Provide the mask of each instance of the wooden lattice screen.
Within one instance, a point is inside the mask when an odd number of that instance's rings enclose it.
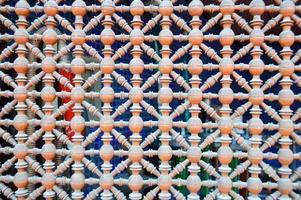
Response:
[[[0,58],[1,99],[0,122],[0,199],[133,199],[162,199],[217,200],[243,199],[256,200],[260,199],[275,200],[301,199],[300,135],[301,101],[301,3],[297,0],[148,0],[77,0],[73,1],[55,0],[0,0],[1,47]]]

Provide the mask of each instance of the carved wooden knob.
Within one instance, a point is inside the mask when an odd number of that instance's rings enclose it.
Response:
[[[114,182],[114,180],[111,174],[102,174],[100,180],[99,185],[105,190],[110,190],[114,183],[113,180]]]
[[[248,178],[247,182],[248,186],[248,190],[254,195],[257,195],[262,191],[263,187],[262,181],[258,178],[255,178],[252,177]]]
[[[193,134],[197,134],[201,133],[202,129],[202,123],[201,119],[195,117],[191,117],[188,121],[187,124],[187,128],[189,132]]]
[[[83,45],[86,41],[86,36],[85,32],[81,29],[75,29],[71,36],[71,41],[72,39],[73,44],[78,45]]]
[[[100,123],[100,127],[103,132],[111,132],[114,127],[114,122],[111,116],[104,116],[102,117],[101,118]]]
[[[111,0],[104,0],[101,5],[101,10],[104,15],[112,16],[115,11],[115,5],[113,1]]]
[[[28,153],[27,154],[28,149],[26,145],[24,144],[16,144],[14,148],[14,156],[18,159],[25,159],[25,157],[26,157]]]
[[[279,66],[279,72],[284,76],[291,76],[293,74],[294,70],[295,66],[294,68],[294,63],[292,61],[288,60],[282,60]]]
[[[143,180],[141,176],[139,175],[131,175],[129,178],[129,188],[133,191],[138,191],[142,188],[143,184]]]
[[[293,162],[294,158],[293,152],[289,149],[279,149],[278,154],[277,152],[278,156],[278,159],[281,164],[285,166],[287,166],[291,164]]]
[[[57,64],[55,60],[54,61],[53,57],[48,57],[48,56],[44,58],[42,62],[42,70],[46,73],[53,73],[56,69]]]
[[[114,99],[114,91],[112,87],[106,87],[106,86],[102,88],[100,92],[100,98],[102,102],[107,103],[111,103]]]
[[[191,43],[193,45],[200,45],[203,41],[203,36],[202,32],[198,29],[192,29],[189,34],[188,37],[189,43]]]
[[[28,64],[29,64],[28,60],[24,57],[19,57],[15,59],[14,64],[14,70],[18,73],[23,73],[25,74],[28,70]]]
[[[48,190],[52,189],[56,182],[56,177],[51,173],[45,173],[42,178],[42,185]]]
[[[168,45],[168,46],[172,44],[173,40],[173,33],[168,29],[162,29],[159,34],[159,41],[161,45]]]
[[[159,127],[160,131],[165,132],[169,132],[171,130],[172,126],[172,121],[171,117],[167,116],[161,116],[158,122],[158,129]]]
[[[103,159],[102,160],[106,161],[110,161],[113,157],[114,153],[114,150],[112,146],[110,145],[108,145],[104,144],[101,148],[99,152],[99,156]]]
[[[232,59],[230,58],[222,58],[219,64],[219,68],[220,72],[224,75],[229,75],[233,72],[234,68],[234,64]]]
[[[234,41],[234,37],[235,35],[233,31],[231,30],[233,29],[227,28],[223,29],[220,33],[219,38],[220,43],[224,46],[226,46],[224,45],[228,46],[232,45]]]
[[[43,101],[48,102],[50,103],[54,101],[56,97],[56,92],[54,88],[52,87],[47,87],[47,86],[43,88],[41,92],[41,97]]]
[[[249,64],[249,66],[250,70],[249,70],[252,75],[261,75],[264,71],[264,62],[260,59],[252,59]]]
[[[158,152],[158,157],[159,157],[161,161],[169,161],[171,159],[172,155],[172,151],[171,147],[166,145],[163,145],[159,147]]]
[[[142,1],[140,0],[133,0],[131,4],[130,5],[130,12],[132,16],[142,16],[144,13],[144,5]]]
[[[228,177],[223,176],[219,178],[218,181],[218,190],[222,193],[226,193],[230,192],[230,191],[232,187],[232,182],[230,178]]]
[[[28,126],[27,119],[28,121],[28,119],[27,115],[21,114],[17,114],[19,115],[16,115],[13,121],[13,124],[17,131],[23,131],[25,132]]]
[[[56,125],[55,122],[56,124],[56,120],[53,116],[49,115],[45,115],[44,117],[43,115],[41,122],[41,126],[44,131],[49,131],[49,132],[53,130],[54,129]]]
[[[86,5],[84,1],[82,0],[75,0],[72,4],[72,8],[71,10],[73,15],[78,16],[84,16],[86,13]]]
[[[280,14],[286,17],[288,17],[292,16],[295,12],[295,5],[293,1],[283,1],[280,6]]]
[[[85,61],[81,58],[77,58],[79,57],[75,58],[74,58],[71,63],[71,71],[75,74],[83,74],[85,71]]]
[[[76,190],[80,190],[84,187],[85,183],[84,182],[85,178],[83,174],[81,173],[74,173],[71,177],[71,184],[70,184],[72,188],[72,189]]]
[[[201,149],[198,147],[190,147],[187,152],[187,158],[188,158],[190,162],[196,163],[199,162],[202,156]]]
[[[188,93],[188,99],[191,104],[199,104],[202,100],[202,91],[198,88],[191,88]]]
[[[263,0],[252,0],[250,4],[249,3],[250,8],[249,12],[253,15],[262,15],[264,12],[265,8],[265,4]]]
[[[142,59],[140,58],[134,58],[130,61],[129,65],[129,69],[132,74],[142,74],[142,73],[144,69],[144,63]]]
[[[27,90],[26,88],[22,86],[19,86],[15,88],[14,93],[14,97],[17,101],[22,102],[22,101],[24,102],[27,98]]]
[[[257,118],[253,118],[249,120],[248,125],[248,129],[252,135],[257,135],[261,134],[264,128],[264,125],[261,119]]]
[[[13,181],[15,186],[18,188],[26,188],[28,184],[28,176],[26,172],[17,172],[14,177],[14,181]]]
[[[80,145],[74,145],[71,150],[71,156],[74,161],[81,161],[84,157],[84,151],[85,151],[83,147]]]
[[[222,0],[222,2],[220,4],[220,12],[224,15],[229,15],[233,13],[235,8],[234,7],[234,2],[231,0]]]
[[[81,133],[84,131],[85,127],[85,119],[81,116],[76,115],[76,116],[73,117],[71,121],[70,125],[73,131]]]
[[[163,16],[170,16],[173,12],[173,6],[171,1],[167,0],[163,0],[163,2],[162,0],[159,6],[159,13]]]
[[[129,95],[129,99],[134,103],[138,103],[142,101],[143,99],[143,94],[144,96],[142,89],[139,87],[134,87],[130,90]]]
[[[162,58],[160,61],[159,65],[159,69],[162,74],[168,74],[172,71],[173,67],[173,62],[168,58]]]
[[[280,192],[284,195],[289,195],[291,192],[293,188],[293,185],[290,179],[286,178],[281,178],[278,182],[278,188]]]
[[[279,92],[278,96],[279,94],[279,103],[283,106],[291,106],[294,102],[294,94],[292,90],[288,89],[283,89]]]
[[[18,1],[15,5],[15,11],[18,16],[28,16],[30,12],[30,6],[26,0],[22,0]]]
[[[219,97],[219,101],[223,104],[229,104],[233,101],[234,97],[233,96],[233,92],[231,88],[221,88],[219,92],[218,93]]]
[[[71,91],[71,100],[72,100],[77,103],[82,103],[83,99],[84,101],[85,95],[84,97],[85,93],[85,92],[82,87],[74,87]]]
[[[220,163],[224,165],[228,165],[232,160],[233,156],[233,153],[230,147],[226,146],[221,146],[218,151],[218,159]]]
[[[101,42],[105,45],[112,45],[115,41],[115,34],[113,30],[108,28],[107,28],[103,29],[103,30],[100,35]]]
[[[106,58],[103,58],[100,65],[101,65],[101,71],[106,74],[110,74],[114,71],[115,65],[115,64],[112,58],[108,57],[104,57]]]
[[[141,132],[141,131],[143,128],[143,119],[139,116],[132,116],[129,121],[129,128],[132,132],[137,133]]]
[[[262,90],[260,89],[252,89],[249,93],[249,101],[254,105],[260,105],[264,100],[264,95]]]
[[[290,30],[284,30],[280,33],[279,44],[283,47],[287,46],[291,46],[293,45],[295,41],[295,37],[294,33]]]
[[[188,11],[191,16],[201,16],[203,12],[203,5],[204,7],[203,3],[199,0],[193,0],[189,3],[188,7]]]
[[[221,117],[219,121],[218,122],[218,127],[221,133],[224,134],[230,134],[231,130],[232,132],[233,126],[233,120],[232,122],[231,118],[227,117]]]
[[[54,144],[44,144],[42,148],[42,152],[41,153],[42,157],[46,160],[52,160],[54,159],[56,155],[55,150],[56,152],[56,148]]]
[[[263,159],[263,154],[260,148],[251,148],[248,152],[248,161],[249,159],[252,163],[253,164],[258,165]]]
[[[52,29],[47,29],[43,34],[42,38],[44,43],[46,44],[53,45],[57,43],[57,33]]]
[[[132,45],[141,45],[143,43],[144,39],[144,33],[139,29],[133,29],[130,34],[130,41]]]
[[[160,189],[164,191],[165,189],[165,191],[169,190],[172,184],[172,180],[170,176],[168,175],[160,175],[160,177],[158,179],[158,185]]]
[[[262,30],[258,29],[253,29],[250,35],[250,41],[253,45],[260,46],[264,41],[264,34]]]
[[[192,193],[198,193],[198,192],[201,188],[201,178],[200,180],[199,176],[190,176],[192,175],[188,176],[187,181],[187,189]]]
[[[23,44],[23,45],[27,43],[29,40],[29,36],[27,31],[23,29],[17,29],[14,33],[14,38],[17,44]]]
[[[164,87],[160,88],[158,95],[158,99],[160,103],[164,104],[164,103],[168,104],[172,101],[173,97],[173,91],[168,87]]]
[[[203,69],[203,64],[201,60],[202,59],[197,58],[194,58],[190,59],[190,60],[188,64],[188,70],[190,73],[190,74],[194,75],[198,75],[202,73]]]
[[[294,131],[294,124],[291,119],[281,119],[279,123],[279,133],[283,136],[290,136]]]
[[[55,16],[58,12],[58,5],[55,0],[50,0],[46,2],[45,1],[44,8],[44,13],[49,16]]]

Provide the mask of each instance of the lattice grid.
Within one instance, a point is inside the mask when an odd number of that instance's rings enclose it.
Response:
[[[301,37],[301,4],[296,0],[253,1],[223,0],[210,1],[154,0],[150,1],[134,0],[65,1],[59,0],[0,0],[1,41],[0,66],[1,91],[0,132],[1,139],[0,198],[9,199],[133,199],[167,199],[217,199],[221,200],[240,199],[256,200],[261,199],[300,199],[301,181],[300,153],[301,83],[300,47]]]

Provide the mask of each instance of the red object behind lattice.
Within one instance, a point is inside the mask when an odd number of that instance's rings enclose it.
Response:
[[[59,72],[62,76],[66,77],[71,83],[73,86],[73,81],[72,81],[75,75],[73,73],[65,71],[66,70],[60,69]],[[71,121],[74,115],[72,108],[72,106],[69,110],[68,109],[64,115],[64,119],[67,121]],[[69,139],[71,140],[73,135],[75,134],[73,130],[72,130],[70,126],[67,126],[65,130],[66,133]],[[60,84],[59,86],[59,90],[62,91],[70,92],[71,91],[68,87],[64,87],[66,86]],[[65,97],[67,98],[62,99],[62,104],[68,103],[71,99],[69,97]]]

